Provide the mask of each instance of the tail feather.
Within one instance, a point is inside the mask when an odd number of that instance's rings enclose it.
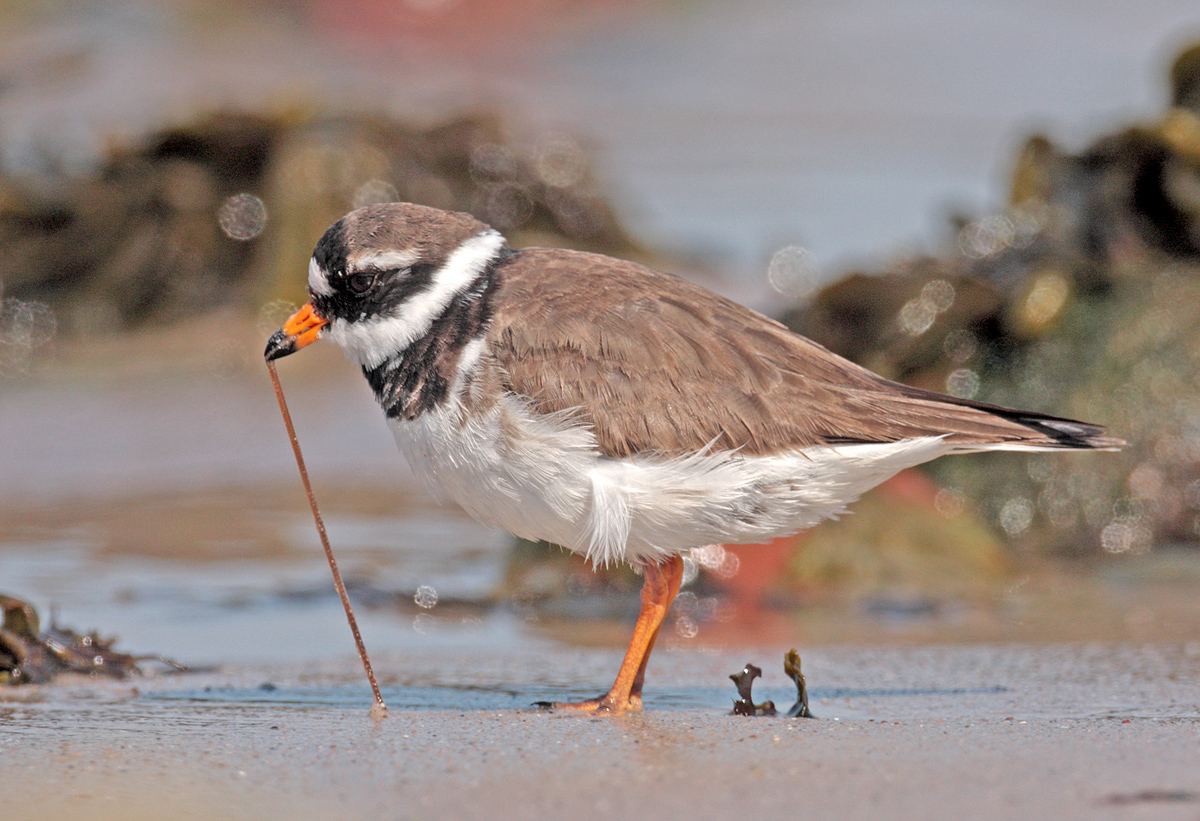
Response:
[[[922,405],[930,403],[941,407],[940,420],[947,432],[946,441],[963,450],[987,449],[1032,450],[1074,449],[1081,450],[1118,450],[1126,445],[1124,441],[1106,435],[1105,429],[1098,425],[1036,412],[1018,410],[997,405],[945,395],[898,383],[901,395]]]
[[[1024,426],[1046,437],[1059,447],[1066,449],[1083,449],[1116,450],[1127,444],[1119,439],[1106,436],[1104,428],[1098,425],[1047,415],[1001,409],[990,412]]]

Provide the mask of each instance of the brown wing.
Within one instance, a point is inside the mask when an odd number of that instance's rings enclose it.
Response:
[[[881,442],[938,434],[962,445],[1018,441],[1048,447],[1102,447],[1115,442],[1097,439],[1099,427],[982,405],[886,381],[759,314],[683,280],[632,263],[590,254],[527,249],[517,252],[500,270],[503,284],[489,338],[510,390],[528,397],[542,413],[576,409],[593,428],[601,452],[615,457],[650,451],[675,456],[708,447],[766,454],[824,443]]]

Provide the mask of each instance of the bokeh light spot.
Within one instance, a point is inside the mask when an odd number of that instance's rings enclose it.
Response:
[[[1049,271],[1037,276],[1022,305],[1023,317],[1027,326],[1035,330],[1041,330],[1057,319],[1066,306],[1070,293],[1070,284],[1066,277],[1057,271]]]
[[[947,334],[943,344],[943,349],[947,356],[956,364],[961,364],[972,358],[978,350],[978,338],[971,332],[964,329],[957,329]]]
[[[696,620],[687,615],[679,615],[675,621],[675,629],[677,634],[684,638],[692,639],[699,633],[699,627]]]
[[[57,317],[48,306],[40,302],[7,299],[0,302],[0,376],[27,373],[38,353],[51,343],[56,337],[58,329]]]
[[[720,578],[727,579],[736,575],[740,565],[740,561],[734,553],[727,551],[722,545],[709,545],[704,547],[694,548],[691,553],[692,558],[701,566]]]
[[[540,181],[546,185],[555,188],[571,188],[581,183],[586,175],[588,165],[586,155],[576,140],[564,134],[553,133],[544,136],[538,140],[533,150],[533,170]]]
[[[820,274],[820,267],[814,254],[806,248],[796,245],[791,245],[780,249],[773,254],[768,266],[768,279],[773,289],[780,294],[793,298],[803,298],[814,290],[818,282]]]
[[[265,303],[259,309],[256,317],[255,326],[259,334],[263,336],[268,336],[281,327],[288,318],[299,308],[295,303],[280,299]]]
[[[259,236],[265,228],[268,220],[266,207],[262,200],[253,194],[242,193],[227,198],[218,209],[218,222],[223,232],[232,239],[243,241],[251,240]]]
[[[946,389],[949,394],[958,398],[971,399],[977,395],[980,389],[980,377],[974,370],[967,368],[960,368],[948,375],[946,382]]]
[[[923,300],[931,304],[936,311],[943,312],[952,307],[956,296],[956,290],[953,284],[944,279],[935,279],[928,282],[923,286],[920,297]]]
[[[420,585],[415,592],[414,597],[414,603],[419,607],[426,610],[431,610],[437,605],[438,599],[438,594],[435,588],[429,585]]]
[[[1032,524],[1034,511],[1033,506],[1027,498],[1017,497],[1007,501],[1001,509],[999,516],[999,522],[1004,531],[1011,537],[1019,536],[1027,531]]]
[[[375,204],[395,202],[399,199],[398,191],[394,185],[387,181],[376,178],[368,180],[357,187],[352,197],[352,207],[356,209]]]
[[[483,185],[500,181],[507,181],[515,179],[519,176],[519,163],[512,149],[501,144],[486,143],[475,147],[470,154],[469,173],[476,183]]]
[[[961,514],[965,506],[965,499],[961,494],[948,488],[941,488],[935,496],[934,501],[935,509],[944,516],[951,518]]]
[[[924,299],[919,298],[910,300],[903,305],[898,316],[898,321],[903,332],[914,337],[924,334],[933,324],[936,320],[938,312],[935,306],[930,302]]]
[[[993,256],[1011,245],[1015,237],[1016,232],[1010,219],[1003,216],[993,215],[968,224],[960,231],[957,240],[959,248],[964,255],[973,259],[981,259]]]

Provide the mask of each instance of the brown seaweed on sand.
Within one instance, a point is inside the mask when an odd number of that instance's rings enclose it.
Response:
[[[774,702],[768,701],[756,706],[753,702],[751,692],[754,679],[762,675],[762,669],[748,662],[740,673],[730,674],[730,679],[735,683],[739,696],[734,702],[732,714],[736,715],[757,716],[772,716],[777,714]]]
[[[784,663],[784,671],[794,682],[797,687],[797,702],[785,713],[789,717],[815,718],[809,710],[808,697],[805,678],[801,671],[801,660],[797,651],[793,648],[785,654]]]
[[[186,671],[186,667],[174,661],[158,656],[135,656],[112,649],[117,639],[103,639],[95,632],[82,634],[53,623],[45,630],[40,629],[40,618],[33,606],[19,598],[0,594],[0,609],[4,613],[0,625],[0,684],[16,685],[46,683],[65,673],[80,673],[92,676],[120,679],[143,674],[138,661],[157,660],[178,671]]]
[[[734,701],[732,715],[759,716],[773,716],[778,714],[773,701],[767,701],[757,705],[753,703],[752,688],[754,680],[762,675],[762,669],[751,663],[747,663],[742,671],[729,676],[736,686],[739,698]],[[786,653],[784,659],[784,671],[797,687],[797,702],[784,714],[788,717],[815,718],[809,709],[806,681],[801,671],[801,660],[797,651],[793,648]]]

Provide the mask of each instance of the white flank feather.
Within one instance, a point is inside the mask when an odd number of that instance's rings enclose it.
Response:
[[[774,456],[748,456],[723,450],[674,459],[639,457],[616,459],[598,454],[592,434],[571,415],[536,416],[520,398],[507,397],[482,416],[464,414],[455,394],[448,403],[413,420],[389,419],[398,444],[413,468],[477,519],[526,538],[547,540],[587,556],[594,564],[657,562],[697,546],[718,543],[759,542],[801,530],[843,513],[850,502],[899,471],[952,451],[940,437],[925,437],[892,443],[810,447]]]

